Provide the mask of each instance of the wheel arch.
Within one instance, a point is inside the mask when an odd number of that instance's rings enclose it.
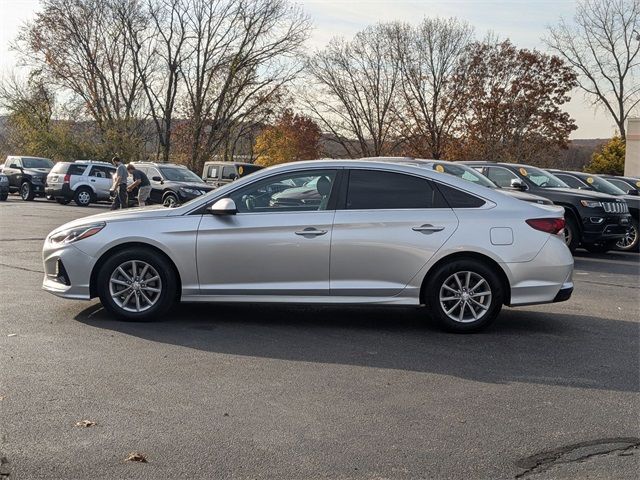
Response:
[[[511,301],[511,291],[509,279],[506,273],[499,263],[487,255],[477,252],[456,252],[443,257],[433,264],[425,274],[420,289],[420,304],[426,304],[426,287],[431,276],[431,274],[443,265],[457,260],[468,259],[479,261],[491,268],[497,273],[501,281],[504,292],[503,305],[509,305]]]
[[[132,248],[142,248],[150,250],[164,258],[171,266],[174,272],[177,284],[176,293],[176,301],[180,300],[182,289],[182,284],[180,274],[177,267],[171,258],[166,253],[156,246],[142,242],[128,242],[114,246],[103,253],[93,267],[90,276],[90,297],[94,298],[98,296],[97,289],[97,278],[100,270],[109,257],[118,252]]]

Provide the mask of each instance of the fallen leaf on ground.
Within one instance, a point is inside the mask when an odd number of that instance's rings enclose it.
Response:
[[[4,396],[0,396],[0,401],[3,401],[5,397]]]
[[[78,427],[90,427],[96,424],[95,422],[88,420],[83,420],[81,421],[76,423],[75,426]]]
[[[131,452],[125,460],[126,461],[132,461],[144,463],[148,463],[146,458],[143,454],[136,452]]]
[[[14,333],[13,333],[12,334],[8,334],[7,337],[13,337],[18,335]]]

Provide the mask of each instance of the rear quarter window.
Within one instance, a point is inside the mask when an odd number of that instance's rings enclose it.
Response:
[[[452,208],[480,208],[486,203],[483,199],[449,186],[442,184],[437,184],[437,187],[443,196],[448,205]]]
[[[66,173],[70,175],[83,175],[86,169],[87,169],[87,165],[74,164],[70,164],[68,169]]]

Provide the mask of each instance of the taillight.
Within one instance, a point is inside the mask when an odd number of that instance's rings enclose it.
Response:
[[[70,183],[70,174],[66,174],[64,177],[64,178],[63,182],[67,184]]]
[[[537,230],[552,234],[557,234],[564,229],[565,225],[565,218],[540,218],[538,219],[530,219],[526,220],[526,223],[533,228]]]

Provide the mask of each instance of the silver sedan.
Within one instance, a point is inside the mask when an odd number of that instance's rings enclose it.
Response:
[[[158,318],[177,302],[270,302],[426,305],[434,318],[449,330],[464,332],[480,330],[496,318],[503,305],[516,306],[568,300],[572,292],[573,259],[563,240],[563,208],[524,202],[444,173],[396,162],[322,160],[287,164],[259,171],[172,210],[164,207],[123,210],[86,217],[61,226],[47,236],[43,250],[45,290],[65,298],[87,300],[98,296],[107,310],[128,321]]]

